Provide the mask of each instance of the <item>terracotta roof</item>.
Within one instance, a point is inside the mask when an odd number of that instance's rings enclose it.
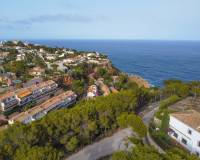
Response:
[[[0,96],[0,101],[4,100],[5,99],[15,95],[15,93],[13,92],[8,92]]]
[[[194,110],[186,110],[188,111],[178,112],[171,114],[171,116],[172,116],[184,123],[196,130],[200,132],[200,113]]]
[[[45,102],[40,105],[40,107],[46,109],[55,104],[61,102],[61,101],[66,99],[72,96],[73,95],[75,94],[71,91],[66,91],[68,92],[65,92],[57,96],[52,98]]]
[[[29,111],[22,112],[10,118],[12,120],[20,122],[24,121],[25,119],[31,115],[33,115],[37,113],[38,113],[43,110],[41,107],[34,107],[34,108],[27,110]]]
[[[47,109],[53,105],[60,102],[65,99],[66,99],[71,96],[76,94],[73,93],[75,92],[70,91],[66,91],[68,92],[65,92],[57,96],[52,98],[45,102],[41,104],[26,111],[27,112],[22,112],[11,118],[10,119],[12,120],[21,122],[26,118],[30,116],[32,116],[40,112],[45,110],[46,109]]]
[[[97,92],[97,86],[95,85],[91,85],[90,87],[89,85],[88,92]]]
[[[27,88],[25,88],[18,90],[16,93],[16,94],[19,98],[23,98],[32,94],[32,91],[31,90]]]
[[[30,86],[30,88],[32,91],[36,89],[40,89],[44,88],[53,84],[57,84],[52,80],[48,80],[50,81],[47,81],[37,84]]]

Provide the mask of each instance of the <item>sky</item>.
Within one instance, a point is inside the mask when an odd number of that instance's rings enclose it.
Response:
[[[119,39],[154,40],[200,40],[200,0],[0,0],[0,39]]]

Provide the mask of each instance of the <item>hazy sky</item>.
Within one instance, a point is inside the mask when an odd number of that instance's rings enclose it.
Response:
[[[200,40],[200,0],[0,0],[0,39],[10,38],[11,39],[73,39],[147,39],[180,40]]]

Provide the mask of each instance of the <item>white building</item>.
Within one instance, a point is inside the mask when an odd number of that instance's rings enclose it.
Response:
[[[56,92],[59,85],[52,80],[49,80],[47,81],[36,84],[32,84],[31,86],[22,88],[17,90],[13,92],[9,92],[4,94],[0,96],[0,110],[4,112],[10,110],[19,105],[20,106],[22,106],[29,103],[30,102],[43,98],[43,97],[51,94]]]
[[[65,53],[70,54],[74,54],[74,51],[68,50],[69,51],[65,51]]]
[[[97,96],[98,96],[98,90],[96,85],[92,85],[90,86],[89,86],[87,94],[87,98],[93,98]]]
[[[3,111],[7,111],[11,109],[12,109],[18,105],[18,100],[14,92],[9,92],[5,94],[0,96],[0,103],[1,111],[5,112]]]
[[[54,54],[47,54],[46,59],[49,60],[55,60],[56,59],[56,55]]]
[[[168,134],[175,140],[179,143],[185,148],[189,150],[190,152],[200,156],[200,113],[196,111],[192,110],[187,110],[189,111],[177,112],[170,115],[169,130]]]
[[[25,54],[23,53],[19,53],[21,54],[17,54],[16,62],[17,61],[21,61],[25,59]]]
[[[44,53],[45,51],[42,47],[41,49],[40,47],[39,52]]]
[[[27,88],[23,88],[18,90],[17,89],[16,93],[15,93],[18,100],[20,106],[24,105],[32,101],[33,97],[32,98],[32,93],[31,89]]]
[[[39,105],[30,109],[25,112],[22,112],[13,117],[10,118],[8,122],[10,123],[8,124],[14,124],[12,123],[18,122],[26,124],[31,123],[31,122],[39,119],[43,117],[51,111],[62,108],[64,108],[68,107],[76,102],[76,98],[77,96],[74,92],[70,91],[68,91],[54,97]]]

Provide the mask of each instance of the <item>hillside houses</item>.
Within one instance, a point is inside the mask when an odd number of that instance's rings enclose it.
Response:
[[[24,54],[26,53],[21,53],[17,54],[17,56],[16,61],[20,61],[24,60],[26,55]]]
[[[29,88],[24,88],[17,90],[15,93],[18,101],[18,105],[22,106],[23,105],[27,104],[28,103],[32,100],[32,90]]]
[[[44,75],[45,71],[45,69],[38,66],[33,68],[29,71],[29,74],[32,76],[40,76]]]
[[[5,94],[3,94],[0,98],[0,103],[1,109],[2,111],[6,111],[11,109],[17,106],[19,102],[15,93],[13,92],[9,92]]]
[[[8,124],[12,124],[16,122],[20,122],[26,124],[39,119],[46,115],[49,112],[53,110],[61,108],[70,106],[71,105],[76,102],[76,97],[77,97],[75,93],[71,91],[68,91],[54,97],[39,105],[30,109],[25,112],[21,112],[21,113],[16,115],[16,116],[10,118],[8,122],[10,123]]]
[[[9,92],[5,94],[0,97],[1,110],[4,111],[4,112],[9,110],[12,109],[18,105],[19,106],[21,106],[26,105],[26,104],[38,99],[55,92],[58,86],[54,81],[50,80],[49,81],[38,83],[40,84],[36,84],[29,86],[31,87],[22,88],[13,92]]]
[[[50,47],[41,45],[26,43],[19,41],[5,41],[0,47],[0,52],[5,54],[0,54],[0,60],[2,59],[0,83],[1,84],[0,109],[4,115],[9,116],[28,108],[32,108],[28,111],[29,119],[38,119],[33,117],[42,116],[48,112],[46,108],[44,113],[44,107],[34,107],[34,106],[43,102],[54,103],[54,99],[47,99],[64,92],[63,90],[74,90],[78,96],[79,95],[78,99],[92,98],[101,95],[107,95],[110,93],[109,86],[103,84],[99,85],[95,83],[97,78],[104,76],[96,74],[98,68],[111,69],[107,67],[110,62],[107,57],[96,52],[85,52],[64,48]],[[9,73],[14,73],[15,76],[5,76]],[[89,81],[90,77],[93,73],[93,80]],[[24,113],[19,115],[28,115]]]

